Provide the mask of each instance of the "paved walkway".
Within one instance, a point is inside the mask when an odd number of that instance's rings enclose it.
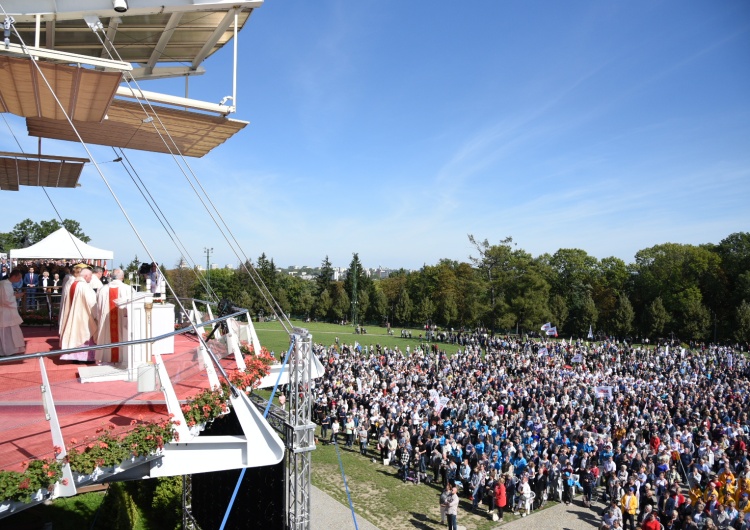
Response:
[[[516,530],[532,528],[537,529],[576,530],[588,530],[595,529],[601,521],[601,513],[604,508],[603,504],[593,502],[591,508],[584,508],[579,497],[574,503],[568,506],[562,503],[538,512],[534,512],[528,517],[519,519],[497,527],[497,530]]]
[[[325,529],[330,530],[355,528],[350,509],[316,487],[311,485],[311,528],[316,529]],[[379,530],[378,528],[357,513],[357,527],[361,530]]]

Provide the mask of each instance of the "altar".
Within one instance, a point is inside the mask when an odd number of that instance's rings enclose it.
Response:
[[[174,353],[174,334],[152,343],[142,343],[126,346],[121,348],[123,362],[116,365],[81,367],[79,371],[80,382],[99,382],[119,380],[138,382],[139,391],[146,391],[155,385],[155,371],[152,361],[152,354],[166,355]],[[134,293],[131,299],[115,299],[119,318],[119,334],[123,341],[132,341],[161,336],[174,331],[175,313],[174,304],[162,302],[147,291],[143,293]]]

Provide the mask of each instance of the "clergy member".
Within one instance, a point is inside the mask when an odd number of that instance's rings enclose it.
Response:
[[[93,339],[97,331],[97,324],[95,318],[96,296],[89,284],[92,276],[92,270],[84,267],[76,279],[72,281],[67,289],[65,318],[62,324],[62,331],[60,335],[60,349],[66,349],[95,344]],[[72,360],[90,362],[95,361],[95,352],[92,350],[74,353],[65,354],[60,357],[61,360]]]
[[[120,327],[121,323],[119,319],[123,316],[119,312],[115,301],[131,300],[133,291],[131,287],[123,282],[124,272],[120,269],[115,269],[111,275],[112,280],[101,288],[97,295],[96,313],[98,322],[98,329],[95,340],[97,345],[102,345],[121,342],[127,338],[120,336]],[[114,363],[119,363],[123,361],[124,348],[115,347],[96,350],[96,358],[97,362]]]
[[[25,353],[25,344],[23,335],[20,329],[22,319],[18,313],[17,298],[21,297],[22,293],[14,293],[12,283],[22,281],[22,273],[17,269],[13,269],[6,279],[0,280],[0,356],[9,356]]]
[[[103,285],[101,280],[103,272],[103,268],[96,266],[92,268],[93,272],[92,278],[90,284],[93,290],[98,294]]]
[[[66,316],[68,306],[69,308],[68,298],[71,283],[80,276],[80,272],[87,266],[84,264],[77,264],[63,277],[61,288],[61,295],[58,319],[58,330],[60,335],[62,335],[63,326]]]

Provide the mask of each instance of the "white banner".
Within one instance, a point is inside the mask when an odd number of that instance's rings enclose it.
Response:
[[[446,406],[450,399],[448,397],[444,396],[439,399],[436,409],[437,414],[440,414],[445,406]]]
[[[612,386],[596,386],[595,389],[595,394],[597,398],[606,398],[611,401],[613,398]]]
[[[580,353],[576,353],[571,360],[571,362],[576,363],[582,363],[583,361],[583,355]]]

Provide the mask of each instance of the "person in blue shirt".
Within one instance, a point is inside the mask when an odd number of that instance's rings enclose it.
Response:
[[[524,456],[522,451],[519,450],[513,457],[511,460],[511,463],[514,467],[515,472],[516,476],[521,476],[525,471],[527,467],[528,463]]]

